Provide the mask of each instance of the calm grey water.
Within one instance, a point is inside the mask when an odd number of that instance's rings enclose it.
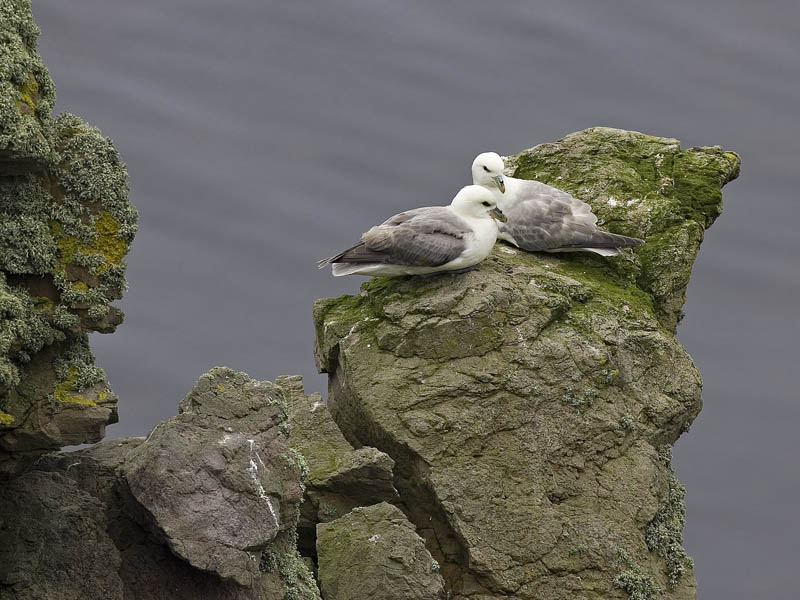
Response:
[[[356,291],[361,279],[337,280],[315,269],[315,260],[342,248],[375,222],[409,207],[446,203],[468,181],[470,160],[481,150],[511,153],[589,126],[606,125],[679,138],[685,146],[720,144],[743,155],[743,175],[725,190],[725,212],[709,232],[697,263],[679,336],[705,376],[705,409],[676,450],[676,470],[688,489],[685,543],[693,557],[702,600],[796,599],[796,571],[800,561],[797,354],[800,243],[797,232],[800,149],[800,4],[796,1],[677,0],[654,3],[636,1],[444,2],[365,0],[270,2],[35,0],[34,12],[43,32],[39,46],[58,88],[58,110],[78,113],[114,139],[129,168],[142,226],[129,259],[130,290],[122,303],[127,321],[114,336],[93,336],[93,347],[121,399],[121,423],[108,431],[113,437],[144,433],[157,421],[171,416],[196,377],[213,365],[225,364],[264,379],[287,373],[303,374],[309,391],[324,391],[326,383],[313,369],[311,303],[315,298]]]

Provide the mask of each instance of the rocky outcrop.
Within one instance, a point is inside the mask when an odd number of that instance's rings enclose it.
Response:
[[[54,87],[38,56],[29,0],[0,0],[0,480],[0,599],[315,600],[320,595],[310,570],[316,565],[326,600],[349,598],[558,599],[690,600],[696,596],[691,560],[681,547],[685,494],[670,465],[670,447],[701,410],[701,379],[675,335],[692,266],[706,230],[721,212],[721,187],[739,174],[739,158],[718,148],[681,148],[678,141],[605,128],[590,129],[507,158],[508,174],[547,182],[589,202],[605,230],[646,239],[645,245],[612,259],[580,254],[533,256],[500,244],[476,272],[394,280],[376,279],[364,284],[361,295],[317,301],[314,308],[317,365],[329,375],[329,402],[305,394],[299,377],[280,378],[272,385],[220,367],[203,376],[179,406],[179,415],[153,428],[148,437],[106,441],[74,452],[51,452],[65,445],[98,441],[116,416],[116,400],[89,349],[88,332],[112,332],[123,316],[111,303],[124,291],[124,257],[136,231],[136,213],[128,201],[126,172],[111,142],[72,114],[52,118]]]
[[[132,495],[147,512],[149,527],[162,537],[174,553],[199,569],[215,572],[224,580],[229,579],[251,588],[261,575],[259,564],[262,552],[278,535],[292,537],[302,496],[302,458],[289,448],[287,436],[280,429],[286,425],[285,403],[278,390],[269,383],[250,380],[244,373],[235,373],[227,369],[216,369],[200,378],[192,391],[180,404],[178,416],[158,425],[141,445],[128,455],[122,470]]]
[[[252,380],[244,374],[218,368],[203,376],[180,405],[180,415],[156,426],[148,437],[107,441],[77,452],[51,454],[41,458],[33,468],[0,490],[0,598],[46,598],[56,600],[92,598],[124,599],[311,600],[320,597],[311,574],[297,552],[295,531],[302,494],[303,459],[288,446],[285,402],[276,385]]]
[[[66,445],[99,441],[103,436],[106,424],[116,422],[116,399],[101,368],[96,366],[88,344],[88,332],[112,332],[122,319],[122,312],[110,305],[125,289],[123,260],[136,231],[137,214],[128,200],[127,173],[112,143],[97,130],[71,115],[49,116],[55,100],[53,84],[35,49],[38,30],[31,17],[29,0],[0,0],[0,213],[0,442],[0,478],[19,472],[39,455]]]
[[[580,255],[533,255],[500,245],[476,272],[425,279],[374,279],[363,285],[361,295],[317,301],[314,311],[317,334],[316,355],[319,369],[329,374],[329,409],[350,443],[374,446],[394,458],[395,484],[411,519],[441,568],[452,599],[695,598],[692,564],[680,544],[683,521],[683,489],[669,466],[669,448],[701,409],[701,379],[689,356],[674,337],[687,283],[704,231],[721,212],[721,186],[738,174],[739,157],[716,148],[681,149],[678,141],[596,127],[508,158],[509,169],[516,177],[533,177],[564,189],[589,202],[606,230],[647,239],[643,247],[612,259]]]
[[[399,509],[387,503],[381,503],[365,508],[356,508],[345,516],[331,522],[318,524],[319,577],[324,600],[445,600],[446,596],[438,564],[425,548],[424,541],[415,533],[415,529]]]
[[[316,557],[316,525],[337,519],[356,507],[367,506],[382,502],[399,503],[399,497],[393,485],[393,471],[394,461],[386,454],[374,448],[363,447],[356,450],[348,443],[333,421],[319,393],[308,396],[304,393],[301,377],[280,377],[275,381],[287,400],[290,429],[290,445],[304,457],[308,470],[304,500],[298,525],[299,546],[304,555]]]

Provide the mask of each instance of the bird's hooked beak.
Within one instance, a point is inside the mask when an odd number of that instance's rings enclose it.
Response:
[[[505,192],[505,187],[504,180],[501,174],[492,178],[496,183],[502,194],[503,193]]]
[[[506,223],[508,219],[504,213],[497,207],[490,210],[488,214],[493,218],[503,223]]]

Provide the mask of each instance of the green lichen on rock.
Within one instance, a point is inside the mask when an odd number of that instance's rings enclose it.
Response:
[[[313,575],[297,550],[297,532],[293,529],[286,533],[279,535],[261,555],[259,569],[265,573],[277,573],[284,586],[284,600],[320,600],[320,593]]]
[[[439,566],[428,551],[412,525],[399,509],[387,503],[382,503],[357,509],[334,521],[318,525],[318,547],[320,588],[326,600],[443,600],[446,596]]]
[[[657,600],[661,595],[662,591],[649,574],[645,572],[637,565],[633,564],[629,557],[623,552],[622,557],[627,564],[627,568],[616,575],[613,581],[614,585],[626,591],[630,600]]]
[[[316,556],[316,523],[332,521],[346,514],[355,507],[375,504],[383,501],[400,502],[393,484],[393,460],[387,455],[374,448],[366,447],[355,449],[348,443],[333,421],[319,394],[305,395],[301,377],[279,377],[275,383],[286,398],[290,428],[290,444],[305,464],[305,492],[298,523],[299,547],[305,556]]]
[[[622,257],[610,260],[577,257],[573,260],[604,264],[609,274],[623,281],[634,281],[645,291],[652,295],[659,318],[666,327],[674,329],[680,318],[686,287],[704,232],[722,212],[721,187],[738,176],[740,168],[739,156],[716,147],[682,149],[678,140],[607,128],[593,128],[569,135],[557,142],[539,145],[507,159],[507,165],[516,177],[538,180],[564,190],[589,203],[605,230],[646,239],[646,244]]]
[[[428,278],[374,279],[363,285],[360,295],[318,301],[314,308],[317,366],[329,375],[328,409],[350,443],[377,447],[395,459],[395,484],[412,519],[441,567],[451,598],[510,597],[521,599],[624,598],[631,594],[685,600],[696,597],[691,565],[680,544],[683,492],[659,449],[673,444],[701,409],[701,379],[691,360],[674,336],[685,285],[704,230],[720,212],[720,187],[738,171],[737,155],[712,148],[683,150],[676,141],[616,130],[592,129],[525,152],[508,161],[517,176],[538,178],[563,188],[591,203],[606,229],[647,239],[644,246],[611,259],[582,255],[529,254],[500,243],[475,272]],[[624,548],[631,564],[620,565],[618,548]],[[651,242],[674,253],[647,248]]]
[[[0,173],[12,173],[42,166],[50,157],[50,143],[43,131],[43,123],[48,119],[55,101],[55,90],[48,73],[35,50],[39,30],[31,17],[30,0],[0,0]]]
[[[97,441],[99,416],[115,419],[114,399],[93,361],[81,360],[71,375],[58,366],[75,358],[58,354],[81,346],[91,358],[85,336],[89,331],[112,332],[122,319],[122,312],[110,305],[126,288],[124,259],[136,230],[137,213],[128,200],[127,172],[110,140],[75,116],[67,114],[50,118],[55,95],[52,83],[35,50],[38,30],[32,19],[28,0],[0,0],[0,229],[0,409],[14,417],[12,432],[0,435],[0,463],[4,462],[3,449],[18,448],[21,440],[33,457],[37,438],[43,451],[59,446],[59,428],[46,425],[49,420],[58,419],[48,401],[83,408],[90,431],[84,441]],[[74,440],[80,420],[73,411],[67,437]],[[106,406],[100,413],[94,410],[100,403]]]
[[[685,522],[685,488],[678,480],[671,465],[671,448],[667,446],[662,449],[660,456],[661,461],[667,469],[668,494],[666,500],[646,529],[646,539],[648,548],[662,558],[665,562],[669,585],[673,588],[677,585],[683,575],[693,568],[693,560],[687,556],[682,544],[682,534]]]

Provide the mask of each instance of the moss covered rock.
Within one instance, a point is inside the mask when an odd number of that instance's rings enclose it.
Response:
[[[30,0],[0,0],[0,174],[22,173],[43,168],[50,158],[51,143],[44,131],[44,125],[48,120],[55,101],[55,90],[48,73],[36,51],[36,46],[39,30],[32,18]]]
[[[318,524],[319,580],[325,600],[444,600],[446,596],[438,564],[426,549],[423,541],[416,533],[414,527],[399,509],[387,503],[382,503],[364,508],[357,508],[345,516],[331,522]]]
[[[298,525],[300,550],[307,556],[316,556],[316,523],[332,521],[346,514],[355,507],[372,505],[384,501],[392,503],[399,502],[399,497],[393,486],[393,460],[386,454],[372,447],[353,448],[338,429],[319,394],[305,395],[301,377],[279,377],[276,382],[287,402],[290,429],[289,444],[304,457],[308,472],[305,482],[305,492]]]
[[[88,332],[112,332],[122,319],[122,312],[110,304],[125,291],[124,258],[136,232],[137,214],[128,200],[127,173],[111,141],[73,115],[50,116],[54,99],[53,85],[35,50],[38,31],[30,16],[30,3],[25,0],[0,0],[0,241],[0,475],[14,472],[43,452],[69,444],[98,441],[103,435],[105,425],[116,420],[116,399],[88,349]]]
[[[509,173],[516,177],[541,181],[568,192],[590,204],[602,229],[645,239],[646,245],[620,257],[604,261],[588,260],[603,265],[613,277],[627,283],[635,283],[653,297],[656,314],[664,326],[674,330],[679,320],[692,267],[703,238],[703,233],[722,212],[721,188],[740,174],[740,160],[737,154],[717,147],[681,148],[679,140],[652,136],[630,131],[598,127],[570,134],[558,142],[543,144],[505,159]]]
[[[683,491],[669,465],[668,450],[701,409],[701,377],[673,334],[691,268],[703,231],[721,210],[719,188],[739,170],[736,155],[716,149],[682,150],[676,141],[616,130],[590,129],[508,159],[517,176],[546,180],[590,202],[609,230],[647,239],[643,248],[611,260],[593,256],[530,254],[499,244],[477,272],[424,279],[373,279],[363,285],[361,295],[317,301],[314,308],[318,368],[329,375],[329,409],[349,442],[377,447],[395,459],[395,482],[411,518],[439,563],[452,599],[503,598],[695,598],[691,561],[682,549]],[[673,232],[694,231],[691,245]]]

